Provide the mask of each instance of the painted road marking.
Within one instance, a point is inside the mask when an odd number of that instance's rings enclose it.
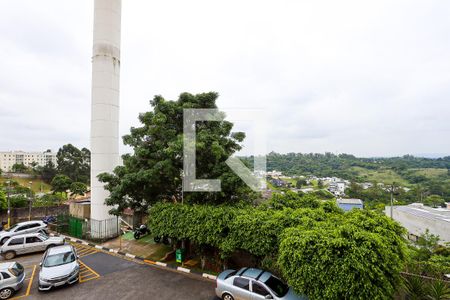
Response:
[[[33,281],[35,274],[36,269],[36,265],[34,265],[32,273],[29,281],[25,295],[23,295],[12,298],[10,299],[19,299],[27,297],[30,295],[30,292]],[[27,280],[26,278],[25,280]]]
[[[82,283],[90,280],[97,279],[101,276],[91,268],[85,264],[80,260],[79,259],[80,267],[79,282]]]
[[[95,249],[95,248],[78,243],[71,243],[76,249],[78,254],[80,258],[93,254],[99,252],[99,250]]]

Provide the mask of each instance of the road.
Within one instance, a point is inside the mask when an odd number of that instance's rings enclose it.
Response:
[[[39,271],[39,263],[42,257],[42,253],[16,257],[14,260],[25,266],[26,280],[23,289],[15,295],[13,299],[105,299],[111,300],[116,299],[153,299],[170,300],[174,299],[189,300],[216,300],[214,293],[215,282],[194,275],[186,274],[137,261],[123,258],[111,253],[104,252],[79,244],[74,244],[80,257],[80,282],[71,286],[66,286],[46,292],[39,292],[37,280]]]

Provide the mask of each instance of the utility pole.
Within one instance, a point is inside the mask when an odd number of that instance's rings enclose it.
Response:
[[[390,193],[391,191],[391,195],[390,202],[391,202],[390,209],[390,216],[392,220],[393,218],[393,193],[394,195],[395,182],[393,182],[391,186]]]
[[[8,212],[7,210],[8,219],[7,228],[10,228],[11,224],[11,216],[10,199],[10,180],[9,180],[5,183],[7,183],[7,198]]]
[[[32,181],[30,181],[29,184],[29,191],[30,189],[29,194],[29,221],[31,221],[31,217],[32,203]]]

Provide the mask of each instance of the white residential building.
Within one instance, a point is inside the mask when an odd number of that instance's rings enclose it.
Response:
[[[338,181],[334,182],[331,182],[329,185],[328,190],[332,193],[337,196],[341,196],[345,195],[345,190],[347,186],[346,182],[344,181]]]
[[[11,172],[14,164],[22,164],[30,168],[34,163],[40,166],[45,166],[48,161],[52,161],[55,166],[57,165],[56,153],[45,151],[47,152],[35,152],[13,151],[7,152],[0,152],[0,169],[4,172]]]
[[[266,173],[268,177],[269,176],[274,177],[278,177],[282,176],[282,172],[280,171],[272,170],[274,171],[269,171]]]

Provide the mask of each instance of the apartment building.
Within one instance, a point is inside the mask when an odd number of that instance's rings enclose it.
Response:
[[[13,151],[7,152],[0,152],[0,169],[4,172],[8,172],[12,171],[13,164],[22,164],[30,168],[34,163],[40,166],[46,165],[48,161],[52,161],[56,167],[57,162],[56,157],[56,153],[48,151],[42,152],[35,152]]]

